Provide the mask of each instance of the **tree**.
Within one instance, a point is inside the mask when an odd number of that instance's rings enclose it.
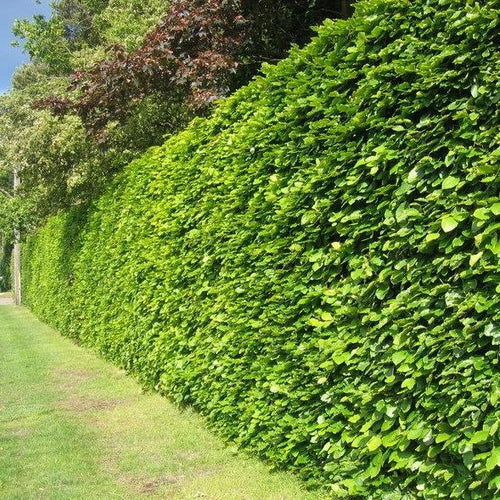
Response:
[[[318,23],[327,16],[338,17],[349,14],[350,1],[276,0],[208,0],[175,0],[162,20],[146,37],[142,45],[129,53],[123,45],[117,43],[109,48],[107,57],[87,70],[78,71],[73,74],[71,90],[75,92],[62,99],[55,97],[38,104],[49,107],[58,114],[71,110],[79,115],[87,128],[101,138],[105,127],[114,120],[123,124],[142,100],[155,94],[176,103],[175,110],[184,109],[184,114],[169,117],[173,130],[181,129],[192,116],[206,113],[215,101],[247,83],[257,72],[263,62],[275,62],[285,56],[292,43],[305,43],[312,33],[309,26]]]
[[[5,225],[12,227],[12,219],[17,214],[30,212],[29,220],[23,222],[24,226],[35,225],[49,215],[70,205],[86,203],[98,194],[116,171],[133,158],[133,152],[147,148],[133,132],[123,128],[114,135],[110,133],[106,149],[87,134],[77,114],[70,113],[60,118],[43,109],[35,109],[33,102],[55,95],[66,96],[71,72],[80,66],[87,67],[103,57],[105,46],[120,33],[128,33],[132,45],[142,39],[146,31],[154,25],[167,5],[164,0],[110,0],[62,0],[54,3],[52,15],[47,19],[41,16],[16,22],[14,30],[18,37],[24,38],[24,49],[31,55],[31,62],[18,69],[12,79],[12,92],[0,98],[0,164],[8,168],[17,164],[22,181],[15,203],[22,201],[30,210],[13,209],[12,201],[2,200],[0,214]],[[138,110],[148,114],[156,108],[148,98]],[[131,114],[131,124],[140,125],[142,121]],[[144,16],[140,23],[136,22],[134,15]],[[127,4],[123,16],[119,11]]]
[[[338,0],[174,0],[170,6],[163,0],[61,0],[54,4],[53,14],[48,20],[40,17],[16,24],[16,33],[25,39],[25,49],[32,55],[32,62],[17,72],[13,79],[13,91],[9,99],[13,111],[1,120],[10,132],[0,146],[0,160],[16,158],[22,181],[19,195],[33,202],[38,220],[71,205],[85,203],[99,194],[116,172],[150,146],[162,143],[166,135],[177,131],[195,116],[209,113],[214,103],[251,79],[258,71],[263,62],[275,62],[285,56],[292,43],[305,43],[311,34],[310,24],[318,24],[325,16],[338,17],[344,13],[347,2]]]

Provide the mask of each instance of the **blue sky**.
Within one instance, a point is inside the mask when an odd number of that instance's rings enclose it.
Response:
[[[16,68],[29,60],[28,54],[22,54],[22,47],[13,47],[9,44],[14,38],[12,31],[12,27],[13,23],[16,18],[30,18],[35,14],[43,14],[48,18],[50,13],[49,0],[40,0],[40,4],[33,0],[0,0],[0,92],[2,93],[10,88],[10,79]]]

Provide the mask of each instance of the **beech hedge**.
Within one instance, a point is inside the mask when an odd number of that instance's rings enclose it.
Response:
[[[133,373],[145,384],[184,404],[194,405],[220,433],[278,465],[298,472],[312,485],[325,486],[331,498],[495,498],[500,492],[500,346],[499,197],[500,6],[498,0],[367,0],[359,2],[351,20],[324,23],[313,42],[277,65],[264,67],[265,74],[223,102],[210,119],[197,119],[185,130],[131,164],[92,208],[58,215],[26,243],[24,276],[29,304],[38,315]]]

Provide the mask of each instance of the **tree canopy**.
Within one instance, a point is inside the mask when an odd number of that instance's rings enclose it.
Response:
[[[337,17],[348,14],[348,2],[341,0],[276,0],[208,0],[59,0],[54,2],[51,16],[18,20],[12,29],[32,61],[18,70],[12,79],[12,91],[1,99],[4,112],[0,116],[0,161],[8,173],[15,164],[22,178],[22,187],[17,194],[29,202],[33,223],[65,207],[90,202],[128,162],[151,146],[162,143],[165,137],[183,128],[193,117],[208,114],[216,102],[250,80],[258,71],[263,62],[274,62],[284,57],[292,44],[304,44],[313,32],[309,26],[318,23],[325,17]]]

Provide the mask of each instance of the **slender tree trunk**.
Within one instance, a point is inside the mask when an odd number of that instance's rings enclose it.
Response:
[[[15,304],[20,306],[22,301],[21,286],[21,252],[20,235],[19,228],[14,228],[13,266],[13,276],[14,296]],[[20,183],[17,168],[14,168],[14,195]]]
[[[14,244],[13,251],[14,270],[13,271],[14,297],[16,305],[21,305],[22,298],[21,291],[21,268],[20,263],[21,257],[20,244],[18,240],[19,234],[17,231],[15,235],[16,240]]]

